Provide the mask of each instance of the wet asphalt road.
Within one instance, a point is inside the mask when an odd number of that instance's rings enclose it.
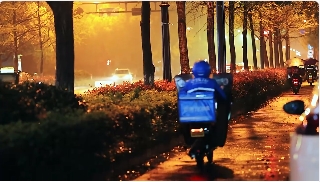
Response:
[[[167,156],[165,161],[154,165],[154,169],[148,171],[140,176],[141,172],[127,171],[128,175],[123,175],[118,177],[123,180],[139,180],[173,181],[177,180],[181,181],[190,180],[194,181],[209,180],[264,180],[288,180],[289,172],[289,152],[290,134],[299,123],[297,116],[287,114],[282,110],[283,105],[289,101],[297,99],[304,100],[308,105],[313,86],[304,85],[297,96],[290,92],[284,93],[281,97],[272,101],[266,106],[254,112],[248,113],[248,115],[239,117],[232,121],[229,130],[227,142],[225,146],[214,151],[214,164],[206,166],[206,172],[200,173],[195,166],[197,164],[187,156],[185,151],[178,147],[174,149],[169,153],[165,153],[160,156]],[[137,173],[134,175],[129,175],[129,173]]]

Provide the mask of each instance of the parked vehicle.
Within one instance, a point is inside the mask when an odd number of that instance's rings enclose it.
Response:
[[[291,135],[290,148],[290,181],[319,181],[319,87],[315,85],[312,95],[311,104],[305,110],[305,103],[300,100],[296,100],[286,103],[283,107],[284,111],[289,114],[300,115],[299,119],[301,123]]]

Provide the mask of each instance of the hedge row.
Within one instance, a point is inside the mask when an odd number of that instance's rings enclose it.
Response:
[[[62,90],[42,84],[28,83],[15,86],[0,86],[0,104],[4,99],[11,108],[0,114],[1,119],[0,132],[0,180],[91,180],[94,175],[101,172],[112,171],[112,167],[120,162],[139,154],[147,149],[160,143],[166,143],[173,137],[179,135],[179,130],[177,122],[177,115],[176,94],[174,84],[158,81],[154,88],[143,86],[142,82],[97,88],[82,97],[71,95]],[[261,102],[266,100],[267,96],[275,95],[286,89],[286,79],[285,70],[270,70],[247,73],[234,74],[234,91],[235,101],[249,100],[253,98]],[[248,108],[256,106],[248,103]],[[36,106],[40,103],[37,107],[45,109],[39,111]],[[4,113],[7,117],[1,117]],[[10,99],[15,102],[9,103]],[[28,110],[33,112],[23,112]]]
[[[15,122],[20,120],[25,121],[33,122],[41,118],[45,117],[48,111],[57,111],[61,113],[69,112],[74,109],[85,109],[86,107],[84,103],[82,102],[82,98],[75,95],[64,90],[57,89],[53,86],[40,83],[36,82],[25,82],[21,84],[16,85],[12,85],[6,84],[0,82],[0,124],[6,124],[10,122]]]
[[[49,75],[44,76],[36,75],[32,75],[24,73],[21,73],[20,76],[20,80],[21,82],[30,81],[37,82],[41,82],[49,84],[55,84],[55,76]],[[85,86],[94,85],[94,81],[91,78],[92,75],[89,73],[85,71],[81,70],[75,70],[74,74],[75,80],[75,86]]]

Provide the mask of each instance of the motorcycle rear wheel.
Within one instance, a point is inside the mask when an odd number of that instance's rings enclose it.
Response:
[[[208,162],[210,165],[213,161],[213,151],[209,152],[206,154],[206,155]]]
[[[203,170],[204,166],[204,156],[199,154],[199,156],[198,154],[195,158],[197,165],[197,167],[201,170]]]

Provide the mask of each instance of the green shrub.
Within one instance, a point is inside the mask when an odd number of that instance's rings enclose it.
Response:
[[[114,137],[118,137],[117,142],[122,145],[116,148],[122,147],[120,148],[126,149],[128,154],[139,153],[152,145],[158,144],[158,142],[168,141],[173,134],[178,134],[177,111],[175,92],[158,92],[154,90],[140,91],[138,98],[133,99],[134,92],[127,94],[120,98],[114,98],[107,96],[100,95],[95,97],[85,96],[84,97],[88,103],[88,111],[92,112],[99,111],[103,111],[114,123]],[[132,150],[129,152],[129,148]]]
[[[110,167],[110,156],[109,149],[115,142],[112,136],[112,126],[106,119],[105,115],[97,113],[85,115],[79,113],[76,115],[70,115],[52,114],[44,121],[40,123],[25,123],[19,122],[6,125],[0,127],[0,179],[5,180],[90,180],[93,174],[106,170]]]
[[[179,135],[177,122],[171,119],[177,117],[169,115],[162,115],[170,110],[170,103],[163,102],[163,107],[160,102],[154,104],[155,108],[148,109],[148,105],[143,106],[129,107],[125,105],[131,101],[124,99],[123,105],[118,106],[114,105],[99,112],[95,111],[85,114],[81,111],[73,114],[64,114],[48,113],[48,117],[42,120],[38,123],[25,123],[19,122],[7,124],[0,127],[0,157],[1,163],[0,170],[4,175],[0,177],[3,180],[89,180],[98,172],[111,170],[114,165],[126,159],[140,154],[150,147],[166,142],[174,136]],[[95,108],[109,107],[106,105],[95,106]],[[137,104],[138,100],[136,100],[131,104]]]
[[[55,84],[55,76],[53,75],[47,75],[43,76],[37,75],[30,75],[27,77],[21,77],[19,81],[22,83],[26,81],[34,82],[38,83],[41,82],[46,84],[53,85]]]
[[[23,121],[37,121],[39,118],[46,117],[46,112],[55,110],[64,113],[70,112],[74,109],[86,109],[86,105],[82,102],[82,98],[64,90],[58,89],[52,85],[48,85],[40,83],[32,82],[24,82],[24,83],[16,85],[0,83],[0,124],[6,124],[10,122]]]

